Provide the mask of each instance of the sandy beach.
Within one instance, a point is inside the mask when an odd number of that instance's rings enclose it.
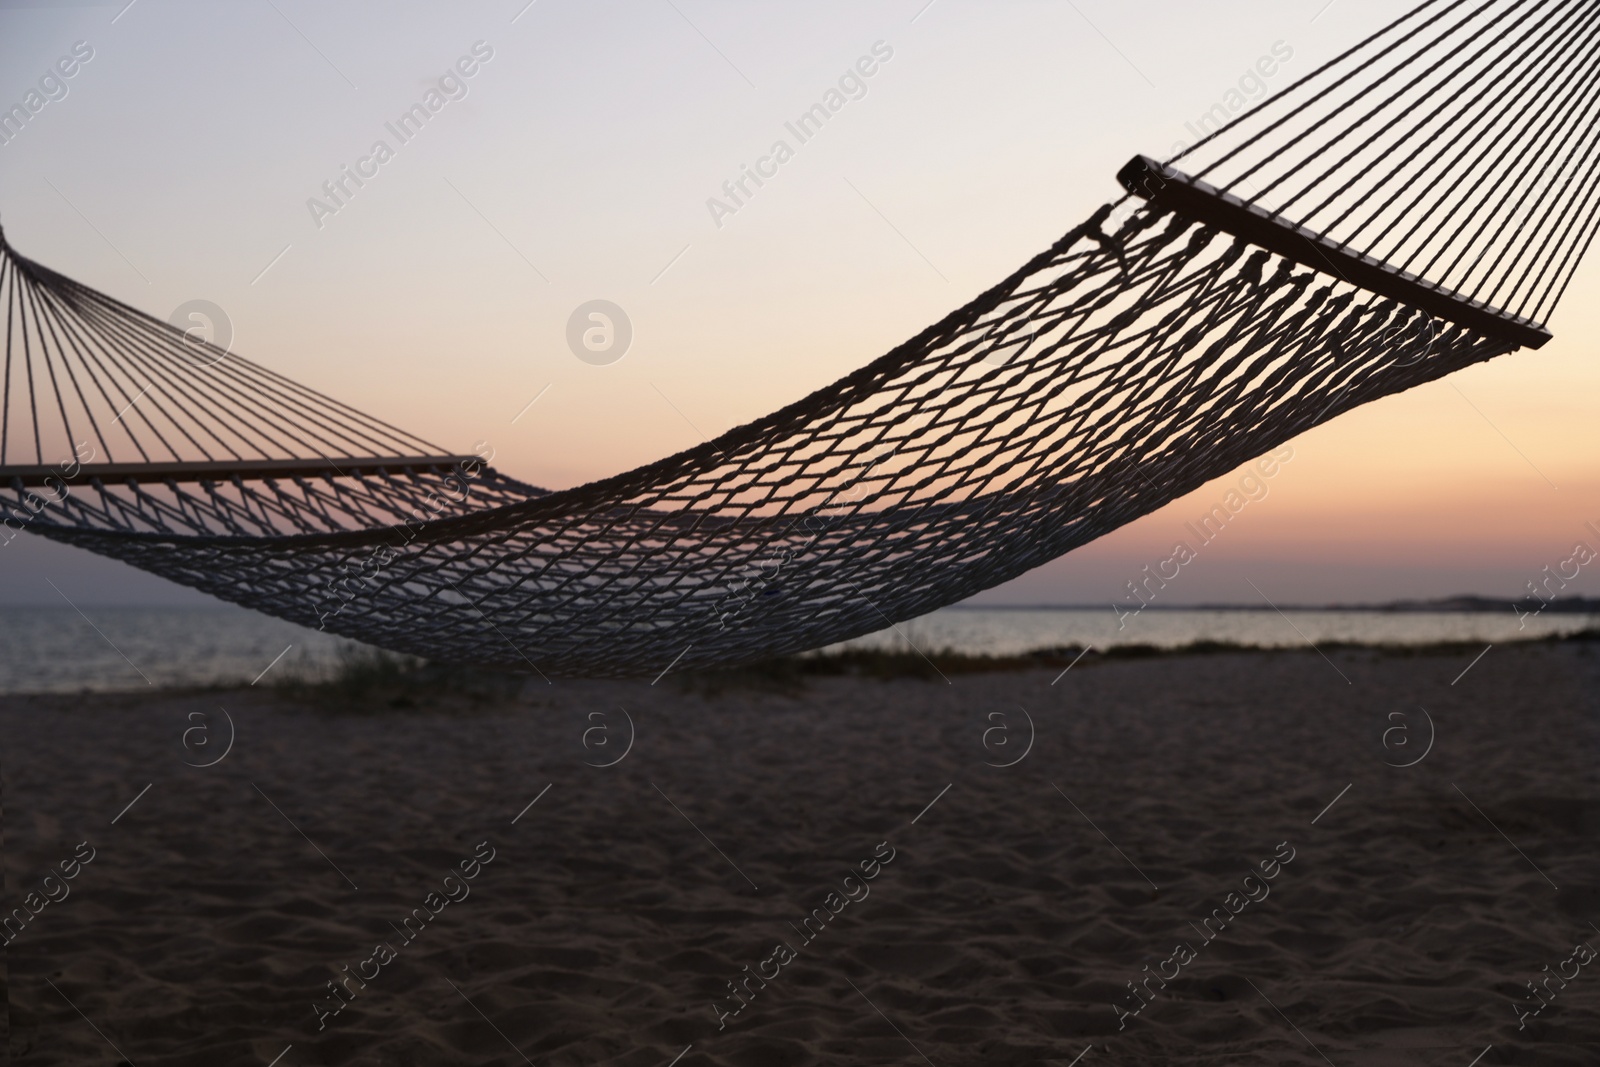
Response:
[[[411,707],[342,711],[271,689],[10,699],[3,703],[6,883],[7,949],[12,1061],[19,1064],[551,1065],[1094,1064],[1580,1065],[1600,1062],[1600,973],[1577,946],[1600,945],[1599,657],[1594,643],[1575,642],[1472,654],[1345,651],[1211,654],[1084,662],[1070,671],[1022,670],[927,680],[815,677],[794,685],[668,677],[657,683],[561,683],[476,702],[423,693]]]

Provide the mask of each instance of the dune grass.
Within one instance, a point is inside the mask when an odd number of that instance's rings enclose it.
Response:
[[[522,675],[476,667],[443,664],[364,645],[351,644],[338,650],[338,662],[330,674],[315,678],[287,674],[274,685],[279,692],[310,704],[357,712],[375,712],[436,706],[445,697],[476,706],[516,697],[528,679]]]

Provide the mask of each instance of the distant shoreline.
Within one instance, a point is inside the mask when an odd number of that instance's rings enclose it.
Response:
[[[1542,603],[1534,598],[1500,599],[1473,595],[1431,600],[1405,600],[1374,604],[1237,604],[1215,603],[1193,604],[1145,604],[1142,610],[1157,612],[1270,612],[1274,611],[1469,614],[1503,613],[1508,609],[1520,612],[1531,611],[1558,614],[1600,614],[1600,598],[1568,597]],[[1105,603],[1061,604],[984,604],[961,603],[948,606],[950,610],[1027,611],[1104,611],[1109,606]]]

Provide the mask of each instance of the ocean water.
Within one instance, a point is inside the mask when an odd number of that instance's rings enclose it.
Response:
[[[295,672],[307,678],[324,675],[338,663],[341,649],[360,647],[352,642],[230,605],[199,608],[140,608],[81,605],[83,612],[66,606],[8,607],[0,617],[0,693],[102,691],[163,687],[248,684],[259,677],[262,685]]]
[[[1339,610],[1224,609],[1220,610],[1153,609],[1122,619],[1110,608],[948,608],[832,648],[951,650],[970,654],[1013,655],[1050,647],[1093,647],[1101,649],[1140,643],[1169,649],[1205,640],[1269,648],[1287,648],[1336,643],[1423,645],[1451,642],[1494,643],[1567,635],[1600,625],[1600,616],[1548,614],[1526,618],[1522,624],[1509,604],[1503,612],[1402,612]]]
[[[318,679],[336,668],[343,652],[363,646],[236,607],[220,605],[206,608],[137,608],[84,606],[83,613],[66,606],[11,608],[0,614],[0,693],[107,691],[160,687],[266,684],[288,677]],[[1522,629],[1509,605],[1503,613],[1396,613],[1373,611],[1151,610],[1121,621],[1111,609],[1044,608],[1040,609],[947,608],[832,648],[950,650],[972,654],[1006,655],[1059,646],[1106,648],[1133,643],[1176,648],[1202,639],[1268,647],[1292,647],[1335,642],[1425,644],[1456,641],[1494,643],[1567,634],[1600,625],[1600,616],[1550,614],[1527,619]]]

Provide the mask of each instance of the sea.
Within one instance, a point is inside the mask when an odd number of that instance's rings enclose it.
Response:
[[[189,608],[84,607],[82,612],[66,606],[13,607],[0,614],[0,694],[98,692],[159,687],[192,687],[272,684],[288,679],[312,681],[329,676],[362,645],[232,606]],[[1600,615],[1550,613],[1520,620],[1509,605],[1501,612],[1397,612],[1376,610],[1154,609],[1121,620],[1110,608],[1046,607],[1008,608],[955,606],[831,647],[1012,656],[1043,648],[1109,648],[1137,643],[1172,649],[1204,640],[1270,648],[1289,648],[1332,643],[1423,645],[1451,642],[1490,644],[1560,636],[1600,626]]]

